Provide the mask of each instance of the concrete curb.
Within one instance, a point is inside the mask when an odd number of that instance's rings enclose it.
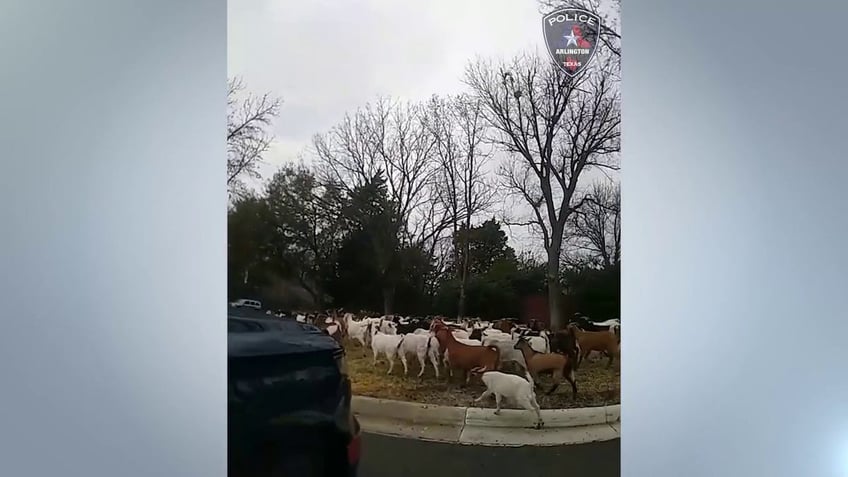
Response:
[[[452,407],[358,396],[353,396],[352,407],[365,432],[434,441],[476,445],[503,446],[546,445],[565,445],[612,440],[620,437],[620,404],[587,408],[542,410],[541,415],[545,425],[541,430],[533,429],[534,414],[525,410],[503,409],[500,415],[495,415],[492,408],[462,407]]]

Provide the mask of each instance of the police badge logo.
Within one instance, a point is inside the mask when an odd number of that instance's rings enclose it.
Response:
[[[565,8],[549,13],[543,17],[543,30],[548,51],[554,62],[570,77],[575,77],[584,71],[593,59],[597,50],[600,35],[601,19],[597,14],[585,10],[572,8]]]

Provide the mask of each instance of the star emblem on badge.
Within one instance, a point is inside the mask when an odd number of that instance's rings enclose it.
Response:
[[[569,35],[564,35],[563,38],[567,40],[567,44],[566,47],[573,45],[577,46],[578,44],[578,37],[573,33],[575,32],[571,31],[570,30]]]

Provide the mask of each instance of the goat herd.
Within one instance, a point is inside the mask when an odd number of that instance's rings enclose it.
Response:
[[[442,364],[452,378],[456,370],[464,375],[464,383],[469,384],[472,375],[479,375],[487,389],[477,402],[492,394],[496,397],[498,413],[502,398],[509,398],[528,410],[538,410],[533,390],[540,374],[551,374],[554,382],[545,394],[552,394],[564,379],[570,384],[573,398],[577,396],[575,373],[583,361],[594,352],[608,357],[608,369],[620,354],[620,321],[616,319],[598,323],[578,314],[561,330],[552,332],[533,319],[529,325],[517,324],[515,320],[503,319],[492,322],[468,318],[452,322],[444,317],[420,318],[393,316],[370,316],[366,313],[355,314],[337,310],[322,314],[296,314],[297,321],[314,325],[342,344],[345,337],[371,350],[373,366],[382,355],[388,362],[387,375],[393,372],[397,359],[402,363],[405,375],[409,375],[409,359],[417,359],[419,366],[418,378],[422,377],[428,361],[432,366],[438,380]],[[525,377],[500,372],[508,362],[523,372]]]

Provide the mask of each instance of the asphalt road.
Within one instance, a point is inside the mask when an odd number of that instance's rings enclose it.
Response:
[[[471,446],[431,442],[369,434],[364,434],[359,477],[443,477],[483,475],[490,477],[542,476],[569,475],[585,477],[620,477],[620,440],[579,445],[552,447],[532,447],[504,448]]]

